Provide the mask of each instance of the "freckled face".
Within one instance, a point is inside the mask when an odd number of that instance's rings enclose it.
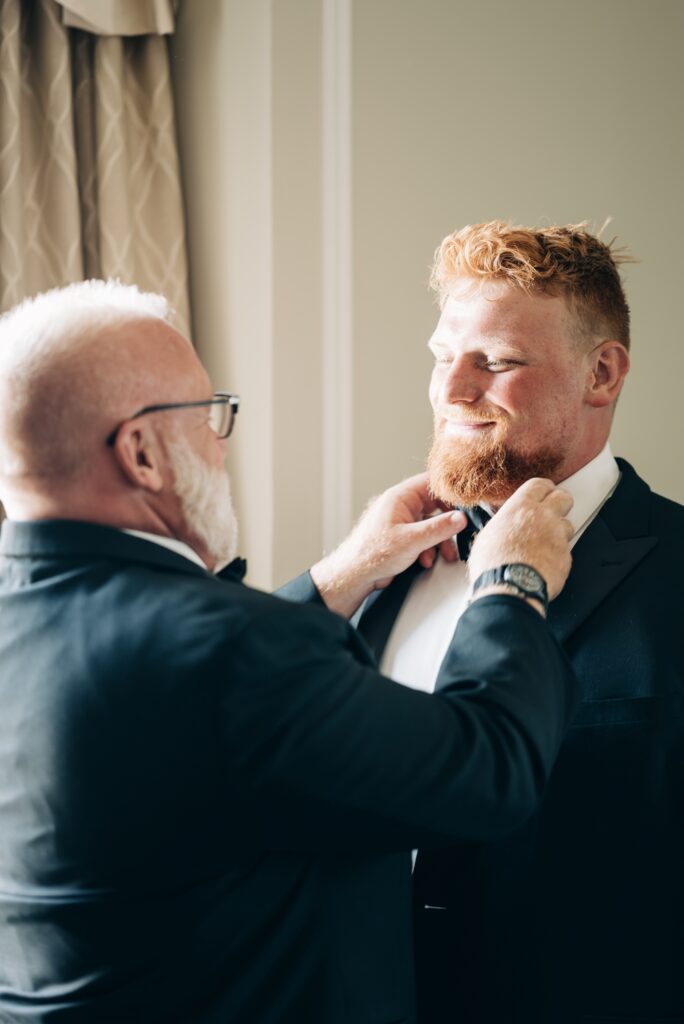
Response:
[[[466,280],[448,297],[429,346],[435,358],[430,387],[430,398],[434,413],[434,435],[429,467],[434,490],[447,501],[472,504],[479,500],[502,501],[529,476],[550,475],[560,481],[581,465],[586,407],[584,400],[587,377],[586,361],[573,336],[573,324],[564,299],[538,294],[529,295],[512,285],[490,285],[486,290]],[[467,483],[472,476],[477,495]]]

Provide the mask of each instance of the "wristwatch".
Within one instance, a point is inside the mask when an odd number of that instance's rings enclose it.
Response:
[[[512,587],[525,597],[538,600],[542,604],[545,614],[548,609],[548,592],[545,580],[538,571],[531,566],[523,563],[513,563],[502,565],[496,568],[484,571],[474,582],[472,587],[473,593],[480,589],[497,584],[504,584]]]

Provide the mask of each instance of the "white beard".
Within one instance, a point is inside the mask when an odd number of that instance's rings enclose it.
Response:
[[[200,540],[216,563],[215,572],[234,560],[237,552],[238,532],[237,521],[232,501],[229,477],[224,470],[211,468],[184,440],[169,443],[169,453],[174,476],[174,489],[179,500],[189,531]]]

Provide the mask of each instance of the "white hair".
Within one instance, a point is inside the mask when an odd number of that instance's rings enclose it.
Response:
[[[43,350],[54,351],[56,347],[67,346],[75,336],[119,326],[129,321],[152,318],[170,322],[173,312],[166,298],[159,294],[143,292],[133,285],[126,285],[116,280],[99,280],[93,279],[54,289],[26,299],[0,317],[0,365],[13,364]]]
[[[113,280],[88,280],[52,290],[27,299],[0,317],[0,475],[15,476],[29,474],[66,476],[80,471],[86,450],[87,427],[97,409],[101,409],[106,382],[97,376],[96,361],[79,357],[91,347],[98,345],[106,332],[128,324],[151,319],[170,322],[173,312],[165,298]],[[119,379],[112,382],[120,388],[125,387],[125,373],[135,369],[122,367]]]

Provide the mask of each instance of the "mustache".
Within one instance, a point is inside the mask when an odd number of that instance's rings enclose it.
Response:
[[[500,411],[491,409],[463,410],[456,406],[448,406],[446,407],[438,407],[435,411],[435,424],[440,421],[453,422],[466,425],[475,425],[488,422],[501,422],[504,418]]]

